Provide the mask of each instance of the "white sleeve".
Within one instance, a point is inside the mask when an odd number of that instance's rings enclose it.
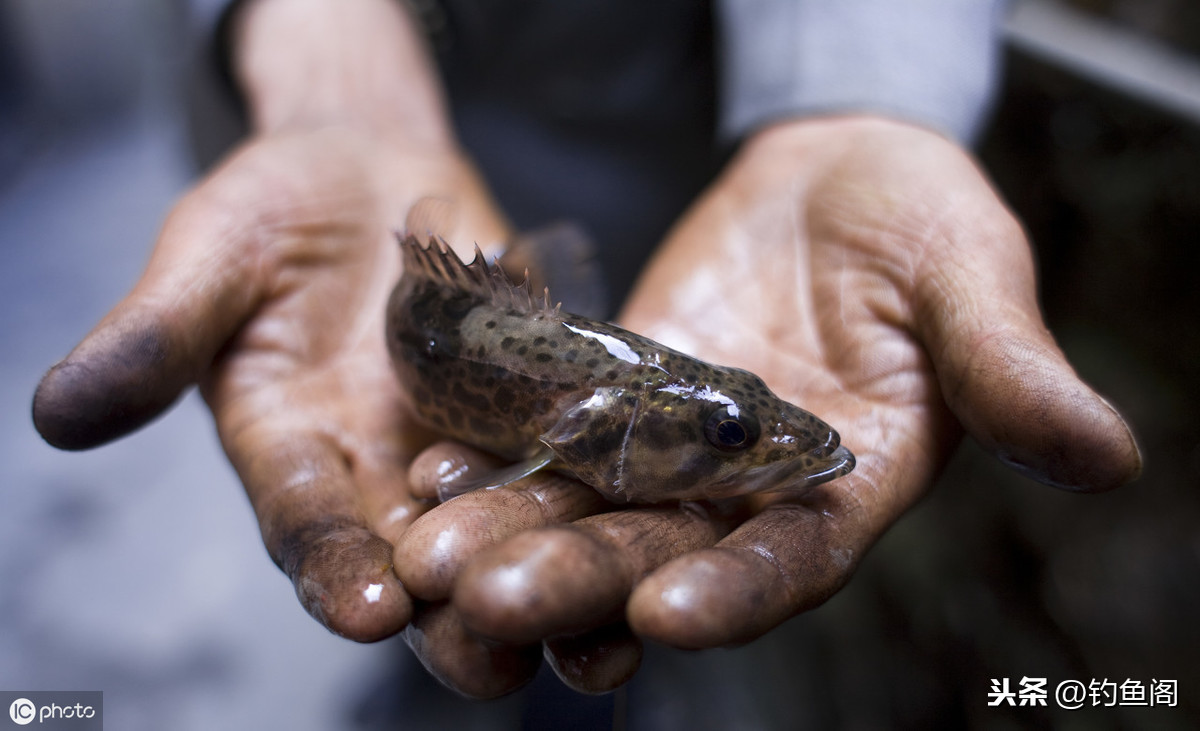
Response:
[[[1005,0],[717,0],[718,61],[720,72],[720,130],[724,138],[738,138],[771,121],[787,117],[848,112],[881,113],[929,126],[968,144],[979,130],[996,83],[999,52],[999,27]]]

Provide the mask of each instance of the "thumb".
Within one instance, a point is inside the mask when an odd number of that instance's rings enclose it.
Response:
[[[474,257],[474,248],[477,244],[485,253],[497,253],[505,249],[505,242],[511,238],[511,225],[495,205],[482,183],[472,173],[466,177],[457,196],[430,195],[417,199],[407,211],[404,225],[406,231],[419,237],[437,237],[446,241],[465,262]]]
[[[1097,492],[1115,488],[1139,477],[1142,459],[1132,433],[1117,410],[1078,377],[1046,327],[1037,306],[1034,268],[1028,244],[1017,223],[1003,212],[993,222],[951,235],[953,248],[969,253],[920,278],[918,328],[933,360],[944,399],[970,434],[998,458],[1038,481],[1070,490]]]
[[[144,274],[129,294],[61,361],[47,371],[35,392],[32,409],[34,426],[48,443],[62,449],[77,450],[95,447],[130,433],[162,413],[205,371],[221,347],[254,307],[260,291],[243,244],[247,229],[215,213],[198,190],[182,201],[168,219]]]

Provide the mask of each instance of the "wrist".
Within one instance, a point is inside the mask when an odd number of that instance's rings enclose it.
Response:
[[[253,129],[259,133],[334,125],[359,126],[371,131],[398,133],[420,144],[450,145],[452,138],[441,89],[423,40],[402,5],[395,0],[248,0],[239,10],[232,26],[234,75],[245,95]]]
[[[742,144],[743,148],[770,148],[778,151],[789,147],[814,148],[829,152],[853,146],[864,138],[886,136],[894,134],[911,135],[917,131],[933,136],[944,137],[937,131],[903,120],[882,115],[868,114],[829,114],[780,119],[760,127],[747,136]]]
[[[755,176],[767,176],[772,185],[784,184],[783,179],[791,179],[797,176],[812,183],[810,176],[823,174],[838,165],[838,161],[855,160],[860,164],[882,165],[907,151],[920,150],[942,151],[950,149],[965,153],[959,144],[933,129],[903,120],[872,114],[835,115],[801,117],[776,121],[757,129],[743,140],[731,165],[730,170],[748,170]]]

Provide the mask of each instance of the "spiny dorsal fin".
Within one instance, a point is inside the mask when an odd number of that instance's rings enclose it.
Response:
[[[536,301],[532,294],[528,269],[522,283],[514,284],[499,265],[489,265],[480,247],[476,243],[472,262],[464,263],[442,237],[430,237],[428,244],[422,244],[417,237],[410,234],[396,234],[401,248],[404,268],[401,276],[429,279],[441,285],[465,291],[487,299],[497,306],[537,315],[558,315],[561,305],[551,308],[548,288],[544,289],[542,302]]]

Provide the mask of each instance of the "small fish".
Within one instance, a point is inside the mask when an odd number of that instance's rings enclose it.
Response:
[[[776,397],[761,379],[748,371],[706,363],[616,326],[551,308],[547,289],[542,299],[533,297],[528,282],[515,286],[497,265],[489,266],[477,246],[473,262],[465,265],[443,242],[424,245],[410,235],[400,238],[404,271],[388,302],[386,335],[393,366],[422,418],[441,433],[516,463],[481,479],[452,484],[438,494],[443,501],[474,488],[501,486],[545,468],[576,477],[615,502],[651,503],[730,497],[763,490],[808,488],[851,472],[856,461],[835,430],[812,414]]]

